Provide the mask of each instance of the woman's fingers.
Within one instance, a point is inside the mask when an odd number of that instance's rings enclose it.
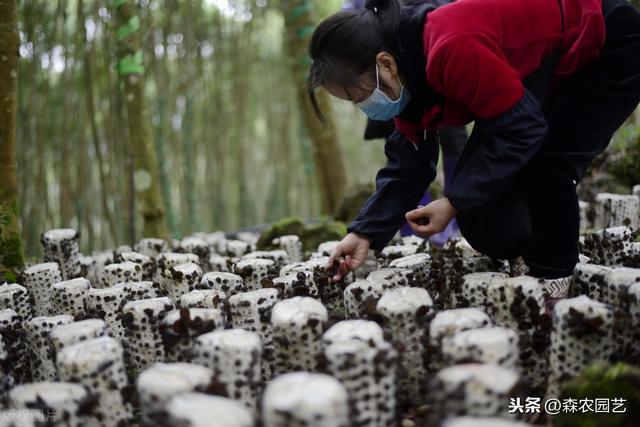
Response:
[[[335,260],[341,256],[342,254],[342,248],[340,244],[339,244],[334,247],[334,248],[332,252],[329,257],[329,259],[326,265],[326,270],[329,271],[334,267]]]
[[[335,247],[330,256],[325,269],[333,283],[341,280],[352,271],[358,268],[366,256],[369,245],[369,243],[366,239],[358,237],[353,233],[351,233]]]
[[[333,277],[332,280],[333,282],[337,282],[341,280],[343,277],[347,275],[349,271],[348,268],[347,264],[344,260],[340,260],[340,263],[336,273]]]
[[[351,255],[346,255],[345,260],[345,264],[349,271],[353,270],[354,269],[353,267],[354,261]]]
[[[349,268],[348,261],[344,260],[342,260],[340,265],[340,269],[339,271],[342,277],[346,276],[349,272]]]
[[[362,264],[362,260],[361,259],[360,254],[354,253],[355,257],[351,256],[347,256],[347,261],[349,268],[350,272],[355,270]]]
[[[332,282],[338,282],[349,272],[347,263],[339,258],[344,254],[344,250],[342,249],[342,245],[338,244],[334,249],[331,254],[328,261],[325,269],[332,278]]]
[[[332,281],[339,280],[340,272],[340,262],[338,257],[341,255],[341,252],[336,252],[335,249],[325,269],[329,277],[332,277]]]
[[[433,213],[431,209],[427,206],[428,207],[424,207],[410,211],[405,214],[405,217],[408,222],[413,222],[417,223],[421,225],[427,225],[430,221],[430,217]]]
[[[418,209],[407,212],[405,216],[408,221],[413,222],[411,221],[416,221],[423,216],[424,216],[423,210],[421,209]]]
[[[426,229],[431,223],[428,210],[424,208],[419,209],[407,212],[405,216],[409,224],[414,231],[426,231]]]
[[[405,216],[410,227],[421,237],[427,237],[438,232],[437,227],[434,226],[431,216],[434,214],[433,209],[428,205],[425,207],[421,207],[417,209],[407,212]]]
[[[438,232],[439,231],[435,229],[434,225],[430,223],[426,225],[422,225],[415,222],[409,222],[409,226],[413,229],[411,230],[415,231],[419,236],[424,237],[429,237],[429,236]]]

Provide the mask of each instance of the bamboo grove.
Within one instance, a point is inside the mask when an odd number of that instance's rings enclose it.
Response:
[[[363,117],[349,105],[332,104],[337,131],[318,128],[308,116],[311,110],[301,105],[304,80],[301,64],[305,65],[306,45],[314,20],[339,8],[341,2],[185,0],[147,1],[31,0],[19,2],[18,20],[20,37],[16,148],[20,214],[26,256],[39,256],[39,236],[43,229],[70,226],[82,231],[85,252],[131,242],[145,233],[144,200],[136,194],[149,180],[134,159],[141,159],[157,170],[159,194],[168,233],[174,237],[201,230],[235,229],[294,215],[312,219],[331,212],[348,183],[370,182],[384,159],[381,144],[361,142]],[[141,68],[131,81],[143,81],[134,89],[120,72],[123,57],[133,52],[128,44],[134,32],[138,58],[128,58]],[[151,144],[146,156],[131,137],[144,127]],[[334,167],[349,158],[348,166]]]

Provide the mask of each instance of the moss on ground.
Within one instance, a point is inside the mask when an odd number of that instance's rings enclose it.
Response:
[[[351,187],[341,199],[332,216],[336,220],[344,222],[350,222],[355,218],[368,198],[374,193],[376,187],[372,184],[358,184]]]
[[[559,427],[626,427],[637,426],[640,418],[640,368],[622,363],[612,365],[606,365],[602,364],[594,365],[585,370],[580,376],[568,382],[563,386],[560,401],[570,398],[579,400],[600,398],[608,400],[610,404],[608,412],[595,413],[594,411],[569,413],[563,412],[553,418],[553,425]],[[624,413],[613,413],[611,404],[614,399],[624,399]]]
[[[6,204],[0,206],[0,283],[5,282],[16,282],[19,272],[24,266],[24,258],[21,237],[18,230],[17,223],[17,218],[15,214],[16,209],[14,204],[8,210]]]
[[[339,240],[343,238],[346,233],[346,225],[342,222],[326,219],[314,224],[305,224],[300,218],[294,217],[288,217],[274,223],[263,231],[258,241],[257,246],[258,250],[270,250],[275,248],[271,242],[276,238],[285,235],[298,235],[302,241],[303,251],[307,253],[314,251],[320,243],[331,240]]]

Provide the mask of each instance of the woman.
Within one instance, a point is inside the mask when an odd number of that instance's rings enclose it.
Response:
[[[442,157],[444,176],[444,184],[445,189],[451,180],[457,161],[461,154],[468,136],[464,126],[458,127],[445,127],[439,132],[440,136],[440,146],[442,150]],[[385,139],[395,131],[395,125],[393,120],[381,121],[377,121],[368,119],[364,135],[364,140],[384,138]],[[458,226],[454,218],[442,232],[435,233],[429,237],[429,242],[438,247],[442,247],[449,239],[456,238],[459,234]],[[365,8],[366,0],[344,0],[342,7],[342,11],[351,11]],[[416,234],[409,225],[409,223],[405,223],[399,230],[401,236],[407,236]],[[425,205],[431,202],[431,195],[428,189],[419,201],[419,205]],[[405,0],[402,4],[408,4],[410,0]]]
[[[389,163],[377,173],[377,189],[348,229],[349,233],[333,251],[330,262],[341,259],[334,281],[361,265],[369,248],[381,250],[406,218],[415,231],[425,237],[439,231],[455,216],[464,237],[479,251],[497,259],[522,257],[531,275],[544,279],[550,298],[565,296],[570,276],[578,259],[579,211],[576,187],[591,161],[606,148],[614,132],[631,114],[640,100],[640,12],[624,0],[459,0],[455,2],[427,1],[401,7],[396,0],[370,0],[364,10],[338,13],[329,17],[316,28],[309,47],[312,63],[309,76],[309,92],[315,106],[314,91],[320,87],[339,98],[352,102],[372,119],[382,120],[394,118],[397,130],[384,147]],[[475,120],[475,125],[444,197],[418,209],[413,209],[433,176],[438,153],[437,130],[439,126],[458,126]]]

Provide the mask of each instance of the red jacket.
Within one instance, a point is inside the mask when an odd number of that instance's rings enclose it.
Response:
[[[522,98],[524,91],[522,80],[538,66],[543,58],[549,55],[558,44],[563,53],[554,72],[555,82],[573,73],[579,68],[597,57],[605,38],[605,28],[601,0],[459,0],[428,13],[423,32],[424,53],[426,58],[426,79],[431,86],[444,97],[444,101],[424,113],[421,123],[412,123],[396,118],[396,127],[409,139],[423,129],[433,129],[439,126],[463,125],[477,118],[490,118],[498,116],[512,107]],[[564,14],[564,32],[560,29]],[[562,4],[562,12],[557,2]]]

